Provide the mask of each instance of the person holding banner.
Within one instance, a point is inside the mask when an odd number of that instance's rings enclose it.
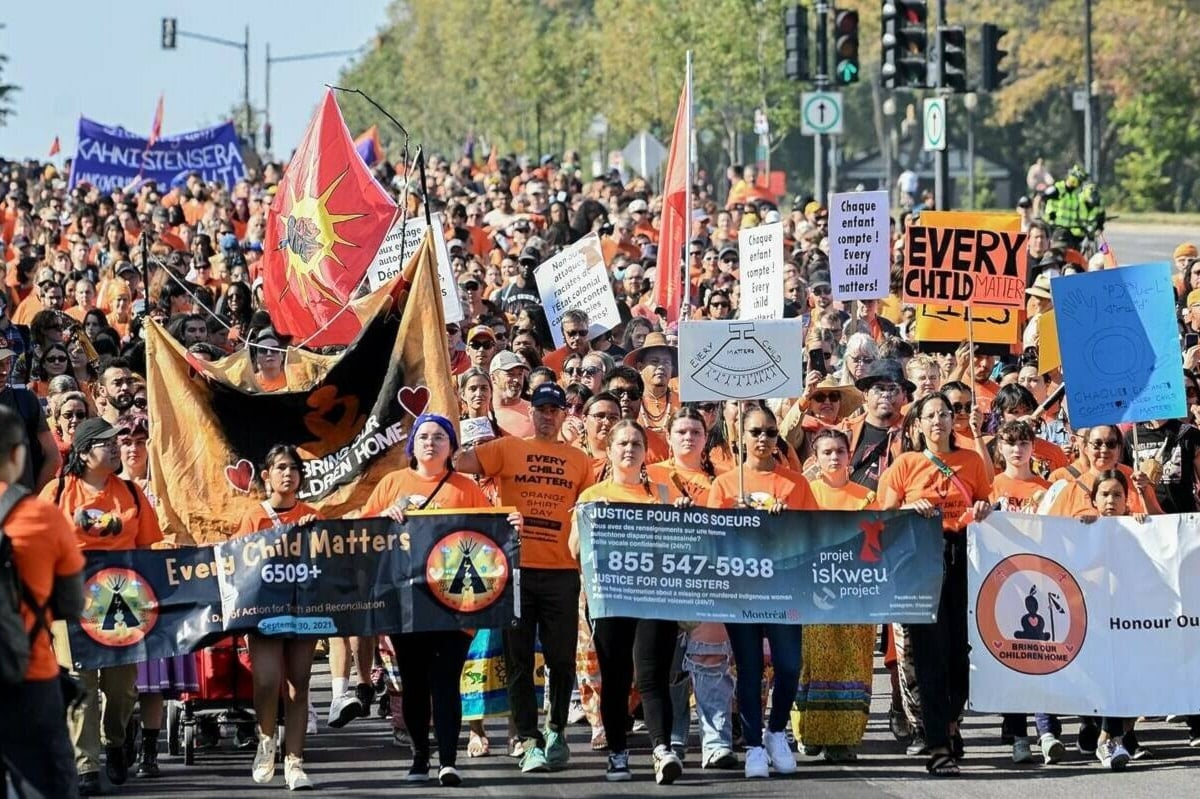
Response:
[[[822,753],[827,761],[837,763],[856,759],[855,750],[864,735],[870,706],[876,626],[867,624],[843,625],[820,624],[807,626],[803,639],[800,685],[793,715],[793,731],[805,755]],[[815,434],[812,445],[821,476],[809,483],[818,507],[823,510],[860,511],[875,507],[875,492],[850,481],[849,437],[841,430],[826,427]]]
[[[146,496],[136,484],[117,477],[121,464],[116,438],[119,432],[104,419],[90,418],[77,425],[70,452],[57,479],[43,487],[40,497],[56,505],[73,524],[81,550],[119,550],[149,547],[163,539],[159,523]],[[107,776],[114,785],[123,785],[129,775],[124,750],[126,729],[135,705],[137,666],[130,664],[78,672],[85,698],[83,706],[69,721],[82,794],[91,795],[100,792],[99,768],[101,737],[103,732]],[[103,710],[99,693],[104,692]]]
[[[797,769],[795,756],[784,733],[798,689],[801,663],[802,629],[799,625],[750,623],[726,625],[737,668],[736,691],[746,746],[745,777],[767,778],[771,766],[780,774],[791,774]],[[748,507],[773,513],[785,510],[816,510],[818,505],[804,476],[777,463],[775,455],[780,432],[775,415],[762,404],[744,413],[742,442],[743,465],[716,477],[707,502],[709,508]],[[774,670],[772,708],[764,729],[761,687],[764,673],[763,638],[768,641]]]
[[[281,688],[286,680],[284,699],[284,779],[289,790],[308,790],[315,786],[302,767],[309,710],[309,684],[316,643],[316,638],[266,637],[251,633],[246,635],[254,686],[254,706],[258,730],[257,752],[252,765],[252,780],[262,785],[272,781],[276,768],[276,731]],[[267,498],[242,520],[234,536],[241,536],[286,525],[302,525],[321,518],[317,510],[296,497],[302,486],[302,460],[294,446],[278,443],[267,452],[260,476]]]
[[[672,721],[670,677],[678,627],[674,621],[612,617],[593,620],[593,635],[603,686],[600,695],[601,716],[610,751],[606,776],[607,781],[627,781],[631,779],[627,742],[629,693],[636,680],[652,745],[655,779],[658,784],[672,784],[682,772],[682,762],[670,746]],[[673,504],[680,507],[693,504],[690,498],[669,485],[650,481],[646,469],[647,436],[641,425],[629,418],[614,424],[607,452],[611,471],[608,479],[589,487],[580,494],[578,503],[596,501],[647,504]],[[579,543],[577,530],[573,524],[570,540],[571,554],[578,559]]]
[[[910,508],[929,518],[941,514],[944,533],[944,580],[935,623],[905,625],[920,694],[926,746],[930,756],[926,768],[933,776],[951,776],[959,773],[958,761],[963,755],[962,736],[957,726],[968,696],[967,587],[965,526],[971,521],[984,519],[990,511],[991,479],[979,454],[960,447],[954,441],[952,404],[945,394],[934,393],[914,402],[907,419],[916,421],[915,435],[904,440],[905,450],[880,477],[878,491],[881,509]]]
[[[468,631],[441,631],[391,635],[403,687],[401,711],[413,743],[413,761],[406,779],[411,782],[427,781],[430,767],[429,724],[432,713],[439,758],[439,782],[446,786],[460,786],[462,779],[456,768],[457,744],[462,725],[462,705],[460,697],[460,678],[472,638]],[[491,509],[492,503],[472,479],[451,469],[451,459],[459,444],[452,421],[436,414],[424,413],[415,419],[406,447],[410,468],[384,475],[359,513],[362,518],[385,516],[403,522],[408,511],[462,509]],[[508,519],[519,532],[522,517],[514,511]]]
[[[1094,515],[1095,510],[1090,496],[1098,475],[1111,470],[1121,471],[1133,488],[1127,500],[1132,512],[1158,514],[1163,512],[1158,500],[1153,482],[1142,472],[1135,472],[1121,462],[1125,446],[1123,434],[1117,425],[1098,425],[1087,429],[1083,444],[1088,463],[1086,470],[1080,470],[1073,464],[1056,470],[1049,475],[1051,486],[1039,506],[1039,512],[1046,515],[1082,517]]]

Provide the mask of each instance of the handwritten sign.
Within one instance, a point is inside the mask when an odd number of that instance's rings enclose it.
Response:
[[[796,397],[803,393],[802,343],[803,331],[801,318],[783,320],[727,321],[694,321],[681,324],[679,330],[680,398],[685,402],[761,399]]]
[[[616,327],[621,321],[598,237],[592,232],[539,266],[535,273],[535,279],[556,347],[564,346],[560,320],[568,310],[581,309],[589,315],[589,338],[594,338]]]
[[[1026,233],[962,228],[916,227],[907,229],[903,285],[905,301],[932,302],[945,305],[990,305],[1015,308],[1024,307],[1025,274],[1027,270]]]
[[[782,222],[741,229],[738,236],[741,294],[739,316],[743,319],[783,319],[783,231]]]
[[[1076,427],[1177,418],[1187,415],[1182,375],[1170,264],[1161,262],[1054,278],[1050,286],[1056,312],[1056,321],[1071,422]]]
[[[406,221],[398,211],[396,216],[383,242],[380,246],[368,270],[368,282],[371,290],[375,290],[395,277],[417,250],[428,226],[423,216],[410,217]],[[431,215],[436,257],[438,265],[438,279],[442,296],[444,315],[446,323],[462,321],[464,315],[456,287],[456,281],[451,268],[443,228],[442,215],[436,213]]]
[[[864,299],[877,299],[887,296],[889,289],[890,260],[889,255],[889,203],[887,191],[834,194],[831,206],[829,232],[832,293],[835,300]]]
[[[915,338],[922,352],[954,352],[962,342],[969,340],[966,319],[967,309],[962,307],[918,305],[917,309]],[[1021,331],[1017,312],[1010,309],[995,307],[978,307],[970,309],[970,331],[977,350],[981,354],[1000,355],[1012,353],[1013,343],[1021,341]]]

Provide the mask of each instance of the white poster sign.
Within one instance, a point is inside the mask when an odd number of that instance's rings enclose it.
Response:
[[[830,248],[830,273],[833,297],[838,300],[865,299],[879,299],[888,295],[890,279],[890,257],[889,200],[887,191],[835,193],[831,205],[829,232]]]
[[[692,321],[679,325],[679,381],[681,401],[689,402],[799,397],[803,392],[802,343],[803,331],[801,318],[783,320],[725,321]]]
[[[1200,666],[1200,514],[1150,517],[1144,524],[1127,517],[1106,517],[1088,525],[1071,518],[994,513],[968,530],[968,631],[971,648],[970,707],[984,712],[1036,712],[1123,717],[1195,713],[1200,709],[1200,681],[1193,678]]]
[[[620,324],[620,317],[598,236],[592,232],[539,266],[535,272],[536,283],[556,347],[564,346],[560,320],[568,310],[581,309],[589,315],[589,338],[595,338]]]
[[[425,233],[427,226],[423,215],[412,216],[405,222],[398,211],[395,219],[368,270],[368,283],[372,291],[394,278],[417,250]],[[438,267],[438,279],[442,296],[445,321],[449,323],[461,321],[464,316],[457,290],[456,281],[450,265],[448,251],[443,231],[442,215],[438,213],[430,215],[433,223],[435,251]]]
[[[784,248],[782,223],[778,222],[739,230],[738,239],[740,279],[741,290],[739,316],[743,319],[782,319],[784,302],[783,285]]]

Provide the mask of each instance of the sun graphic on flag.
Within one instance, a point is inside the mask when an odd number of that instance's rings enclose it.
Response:
[[[354,247],[358,245],[341,237],[335,228],[338,224],[360,218],[365,214],[336,214],[329,209],[329,200],[350,169],[344,170],[317,196],[314,189],[316,165],[315,160],[308,165],[310,178],[306,183],[303,195],[298,195],[294,190],[291,196],[291,206],[285,221],[284,237],[279,243],[279,249],[286,251],[290,288],[293,278],[305,296],[309,287],[335,302],[343,302],[324,282],[320,267],[326,258],[345,266],[333,249],[338,244]]]

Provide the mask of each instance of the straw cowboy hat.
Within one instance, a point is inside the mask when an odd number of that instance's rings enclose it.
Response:
[[[639,362],[653,349],[664,349],[668,351],[672,359],[673,371],[677,372],[677,364],[678,360],[677,349],[669,344],[666,335],[660,332],[651,332],[645,337],[643,345],[627,354],[623,360],[625,364],[637,368]]]
[[[838,391],[840,399],[838,413],[838,419],[846,418],[861,407],[863,400],[863,393],[853,385],[840,382],[831,374],[818,383],[814,389],[814,393],[819,393],[831,391]],[[810,399],[808,406],[810,412],[814,403]]]

